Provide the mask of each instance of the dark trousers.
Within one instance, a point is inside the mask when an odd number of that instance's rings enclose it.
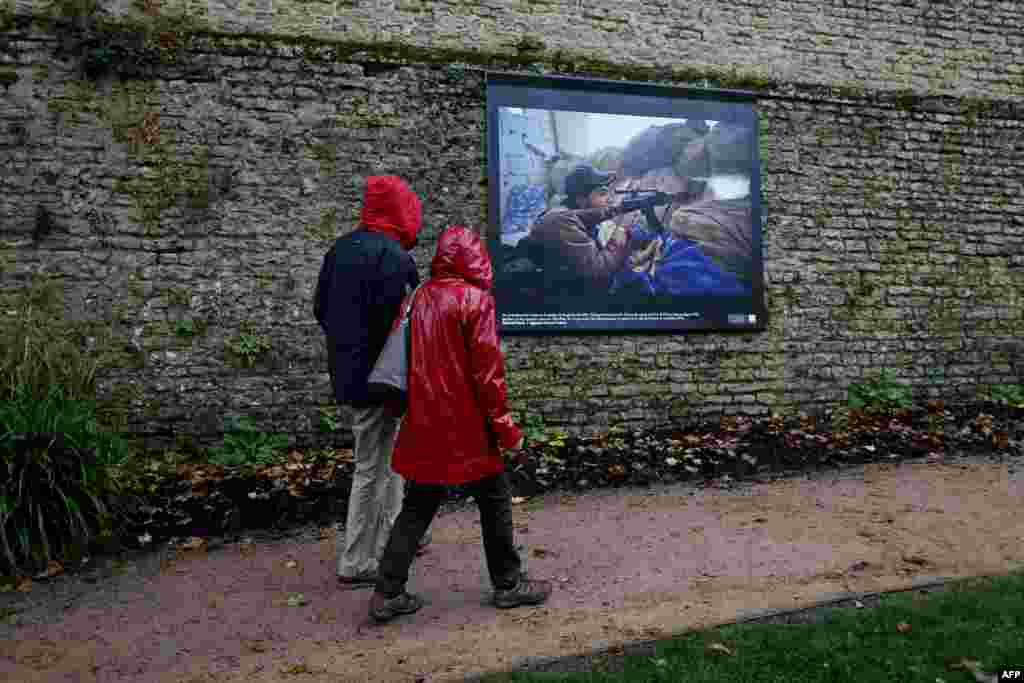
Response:
[[[404,592],[419,541],[431,523],[444,497],[446,488],[442,485],[410,483],[399,515],[392,529],[389,540],[379,564],[376,591],[390,598]],[[521,572],[521,560],[514,544],[510,489],[507,477],[504,472],[494,476],[465,485],[476,501],[480,514],[483,542],[490,578],[495,589],[502,590],[513,588],[518,584]]]

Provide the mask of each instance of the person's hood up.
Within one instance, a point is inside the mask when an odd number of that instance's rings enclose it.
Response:
[[[459,277],[486,290],[490,290],[493,282],[493,272],[490,258],[480,236],[474,231],[460,224],[447,227],[439,238],[436,252],[431,264],[431,277]]]
[[[418,234],[422,224],[422,212],[420,199],[399,176],[369,176],[367,183],[360,220],[362,225],[373,231],[390,235],[399,241],[404,249],[410,250],[417,244]]]

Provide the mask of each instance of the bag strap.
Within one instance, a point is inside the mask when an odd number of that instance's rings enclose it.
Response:
[[[415,295],[418,291],[427,281],[423,281],[416,286],[410,294],[407,300],[407,303],[403,312],[400,314],[403,322],[407,321],[411,311]]]

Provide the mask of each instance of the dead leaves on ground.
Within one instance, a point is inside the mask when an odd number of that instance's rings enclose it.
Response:
[[[34,579],[41,580],[52,578],[61,574],[64,572],[64,567],[58,562],[54,560],[50,560],[46,569],[42,572],[36,575]]]
[[[46,569],[33,577],[25,576],[0,577],[0,593],[11,592],[27,593],[31,592],[34,586],[34,581],[44,581],[63,574],[65,570],[63,565],[55,560],[50,560]]]
[[[200,537],[190,537],[185,541],[178,545],[177,547],[180,552],[191,553],[197,553],[204,552],[209,548],[209,543],[207,539]]]
[[[353,462],[352,449],[325,449],[320,451],[305,452],[297,450],[291,451],[284,462],[271,465],[255,465],[252,470],[257,478],[274,482],[283,482],[290,495],[301,498],[305,496],[305,488],[314,482],[333,481],[338,467]],[[186,480],[190,482],[192,495],[199,498],[209,496],[211,484],[224,480],[230,473],[230,469],[222,465],[209,464],[181,463],[176,466],[175,472],[179,480]]]
[[[280,670],[281,674],[290,675],[311,674],[315,672],[309,665],[303,662],[287,665]]]

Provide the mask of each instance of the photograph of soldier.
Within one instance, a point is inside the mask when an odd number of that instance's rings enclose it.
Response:
[[[750,295],[752,283],[753,235],[750,188],[754,138],[752,128],[714,121],[658,118],[574,112],[501,108],[499,118],[501,125],[501,243],[499,287],[512,288],[519,300],[569,300],[602,292],[609,298]]]

